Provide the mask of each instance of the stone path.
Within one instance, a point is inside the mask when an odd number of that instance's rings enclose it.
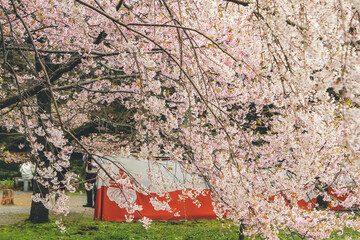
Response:
[[[31,202],[31,198],[32,192],[14,191],[14,205],[10,206],[5,206],[0,204],[0,225],[12,224],[25,219],[30,214]],[[91,208],[85,208],[81,206],[86,203],[86,194],[84,193],[80,195],[70,195],[69,206],[70,210],[70,214],[75,213],[88,216],[93,216],[95,210]],[[3,195],[1,189],[0,191],[0,199]]]

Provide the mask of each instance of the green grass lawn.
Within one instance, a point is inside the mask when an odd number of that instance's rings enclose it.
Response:
[[[66,233],[61,233],[54,222],[43,224],[32,224],[23,220],[16,224],[4,226],[0,226],[0,239],[70,239],[238,239],[238,228],[233,226],[229,228],[222,227],[221,223],[215,220],[181,221],[153,222],[150,228],[146,230],[141,223],[135,222],[133,223],[119,222],[93,221],[92,218],[87,216],[73,215],[72,218],[65,221],[66,229]]]
[[[93,221],[91,217],[78,214],[73,214],[68,217],[65,223],[67,229],[66,233],[61,233],[59,229],[53,221],[45,224],[32,224],[24,220],[22,220],[15,224],[10,225],[0,226],[0,239],[28,240],[53,239],[126,239],[177,239],[181,240],[190,239],[238,239],[238,226],[224,227],[220,221],[214,220],[169,221],[163,222],[153,222],[150,228],[146,230],[141,223],[112,222],[100,221]],[[345,239],[345,235],[351,235],[355,239],[360,239],[360,234],[349,229],[344,229],[345,234],[339,238],[335,232],[331,239]],[[297,237],[293,238],[283,233],[279,234],[280,239],[301,239]],[[223,225],[231,225],[229,221]],[[261,239],[259,236],[254,239]],[[24,219],[27,217],[24,214]]]

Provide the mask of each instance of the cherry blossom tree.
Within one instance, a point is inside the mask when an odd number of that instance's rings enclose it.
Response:
[[[59,183],[55,174],[70,165],[70,157],[74,150],[96,155],[96,153],[126,155],[136,152],[138,157],[155,161],[157,156],[164,154],[181,163],[186,171],[201,176],[212,192],[219,218],[228,218],[241,226],[241,234],[250,235],[257,233],[275,239],[280,229],[290,232],[295,231],[303,237],[318,239],[328,237],[332,231],[350,227],[359,230],[358,209],[352,207],[360,204],[359,172],[360,64],[360,2],[356,0],[313,1],[265,0],[246,1],[236,0],[192,1],[168,0],[141,1],[65,0],[0,0],[1,63],[0,73],[1,87],[0,95],[1,127],[24,135],[24,145],[30,149],[37,167],[31,219],[35,222],[47,221],[47,209],[67,215],[67,196],[61,191],[49,191],[49,187],[57,189]],[[341,214],[318,207],[318,203],[312,202],[313,210],[300,209],[295,202],[312,191],[327,201],[333,201],[324,189],[330,187],[339,195],[349,194],[345,201],[335,203],[352,210]],[[64,181],[69,191],[75,190],[70,184],[76,176],[67,172]],[[116,182],[117,177],[108,172],[104,178]],[[154,171],[154,181],[162,180]]]

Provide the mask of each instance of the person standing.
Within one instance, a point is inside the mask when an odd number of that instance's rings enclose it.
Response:
[[[34,181],[33,176],[34,178],[35,170],[35,165],[29,160],[28,159],[25,163],[21,164],[20,168],[20,172],[24,183],[24,191],[28,191],[29,189],[29,188],[28,184],[31,183],[31,187],[33,187]]]
[[[97,189],[96,184],[96,180],[98,169],[98,164],[94,162],[90,156],[86,153],[83,156],[84,165],[85,169],[85,178],[86,182],[85,185],[87,196],[87,203],[82,207],[90,207],[94,208],[95,206],[96,197]]]

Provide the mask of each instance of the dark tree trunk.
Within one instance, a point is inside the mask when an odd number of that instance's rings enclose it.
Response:
[[[49,222],[49,210],[41,203],[43,202],[38,202],[32,201],[30,214],[29,219],[32,223],[42,223]],[[39,109],[39,114],[43,113],[47,114],[51,114],[51,100],[50,93],[46,91],[43,91],[38,93],[37,97],[37,101]],[[36,177],[40,177],[35,170],[35,178],[33,181],[33,195],[37,194],[39,193],[41,198],[44,198],[49,192],[49,188],[46,188],[41,184],[36,181]],[[42,152],[40,152],[39,155],[40,160],[45,163],[44,165],[45,167],[49,165],[49,162]],[[49,147],[46,142],[45,138],[39,140],[44,146],[47,151]],[[42,125],[42,119],[39,118],[40,125]],[[36,170],[39,166],[37,161],[36,166]],[[46,181],[47,179],[43,179]]]
[[[69,61],[61,65],[54,66],[49,68],[50,64],[46,64],[46,70],[49,74],[51,71],[50,79],[50,83],[57,81],[63,74],[70,71],[80,64],[82,57],[78,54],[74,54],[69,60]],[[50,94],[50,92],[45,90],[45,88],[48,84],[44,82],[38,85],[42,87],[28,96],[32,96],[36,94],[37,99],[38,111],[39,116],[42,114],[51,115],[51,106],[52,100]],[[32,201],[30,215],[29,220],[34,223],[40,223],[49,221],[49,210],[45,208],[41,202],[36,202]],[[33,189],[33,195],[40,192],[40,195],[43,199],[49,193],[49,189],[44,187],[39,183],[34,180]],[[37,140],[45,146],[45,151],[50,151],[54,153],[55,148],[51,144],[47,143],[45,138],[39,139]],[[45,164],[41,167],[48,167],[50,164],[46,157],[44,156],[43,152],[40,152],[39,155],[40,160]],[[39,59],[36,59],[36,70],[39,72],[43,70],[39,61]],[[46,129],[45,125],[40,117],[38,118],[39,124],[43,126],[43,129]],[[49,56],[45,56],[43,61],[48,63],[51,62]],[[39,168],[38,163],[36,163],[36,168]],[[46,181],[50,179],[44,179]],[[2,107],[1,102],[0,107]],[[35,172],[35,177],[37,174]]]
[[[49,222],[49,210],[43,206],[42,202],[38,202],[32,201],[29,219],[30,222],[35,223],[42,223]],[[40,184],[35,181],[34,180],[33,187],[33,195],[37,193],[40,193],[42,197],[47,196],[45,195],[49,193],[49,189],[45,188]]]

